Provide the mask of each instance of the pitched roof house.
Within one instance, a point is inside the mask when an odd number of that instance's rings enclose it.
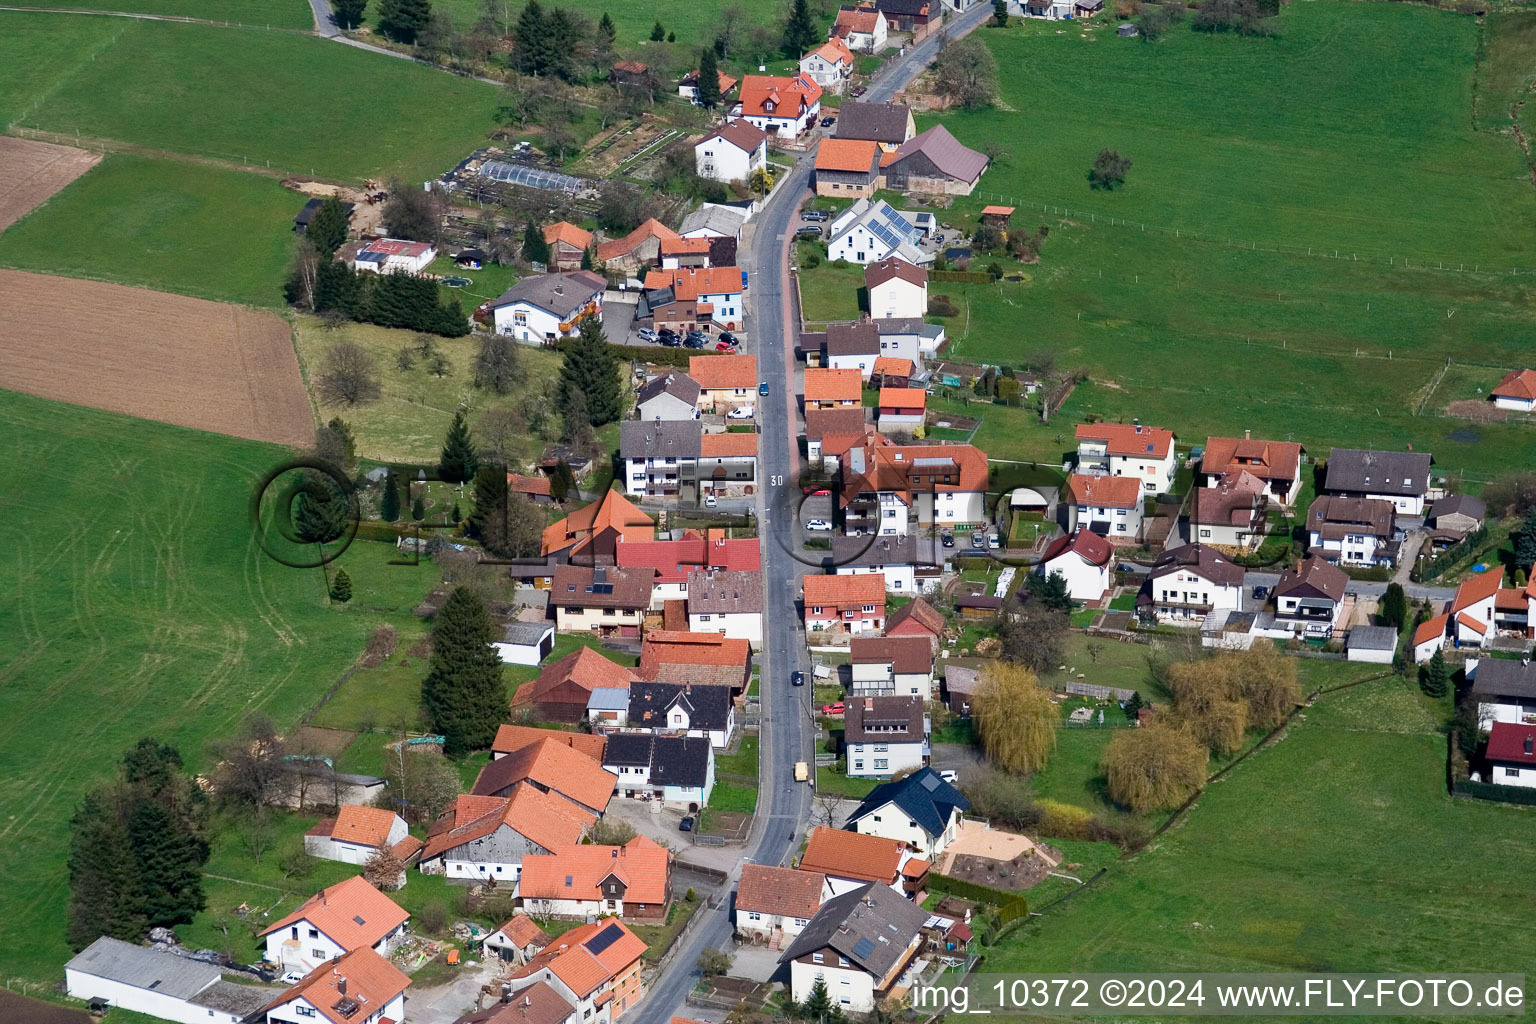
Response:
[[[815,871],[750,863],[742,865],[734,901],[735,930],[737,935],[752,941],[766,943],[773,949],[785,938],[792,938],[800,933],[821,905],[825,878]]]
[[[545,855],[525,856],[518,882],[518,900],[524,910],[541,918],[583,917],[587,915],[614,915],[630,920],[664,921],[672,898],[672,853],[648,838],[640,836],[621,846],[582,844],[563,845]]]
[[[762,573],[757,570],[728,570],[704,569],[690,573],[687,586],[689,629],[694,632],[715,632],[728,637],[746,640],[755,648],[760,647],[763,639],[764,585]],[[736,438],[752,437],[756,435],[726,434],[716,436]]]
[[[628,730],[644,730],[660,735],[682,735],[708,738],[714,747],[723,748],[729,743],[734,731],[734,706],[731,687],[727,685],[653,682],[637,682],[631,685],[624,726]]]
[[[701,389],[697,381],[679,370],[659,375],[648,380],[637,392],[636,403],[637,419],[647,422],[696,419],[699,415],[698,398]]]
[[[567,557],[581,557],[591,561],[613,558],[618,541],[649,540],[654,536],[654,519],[629,502],[618,490],[608,490],[597,500],[573,512],[543,530],[541,552],[546,555],[562,553]]]
[[[845,41],[850,50],[878,55],[887,46],[888,26],[885,20],[872,5],[862,4],[854,7],[845,6],[840,9],[829,34],[830,39]]]
[[[757,394],[757,363],[754,355],[735,355],[690,356],[689,373],[700,385],[699,407],[704,411],[725,412],[738,406],[754,404]]]
[[[647,800],[660,799],[664,804],[693,812],[706,805],[714,783],[715,765],[712,743],[705,737],[655,735],[651,733],[615,733],[609,737],[604,762],[604,769],[617,778],[618,792],[625,797]]]
[[[881,152],[878,145],[874,141],[843,139],[824,139],[819,146],[814,166],[815,176],[815,188],[817,195],[835,197],[851,196],[866,197],[872,195],[877,185]]]
[[[1113,548],[1104,538],[1090,530],[1080,529],[1070,534],[1064,533],[1049,544],[1042,553],[1036,571],[1041,577],[1059,573],[1066,582],[1069,595],[1076,601],[1098,602],[1110,587]]]
[[[886,778],[921,767],[928,762],[931,724],[925,710],[926,695],[861,696],[851,693],[846,705],[844,739],[849,777]],[[907,638],[908,642],[926,648],[918,638]],[[927,662],[927,649],[922,651],[922,661]]]
[[[1200,472],[1203,486],[1215,487],[1225,473],[1246,471],[1263,481],[1278,503],[1290,507],[1300,488],[1300,469],[1303,447],[1297,443],[1254,440],[1246,430],[1243,439],[1214,437],[1208,439],[1200,464]]]
[[[886,887],[870,884],[827,901],[778,960],[791,966],[791,996],[798,1001],[805,1001],[819,979],[850,1012],[868,1012],[888,997],[922,944],[921,929],[929,913]]]
[[[895,103],[849,102],[840,107],[834,135],[839,139],[866,140],[876,142],[885,151],[893,151],[916,134],[912,114],[907,106]]]
[[[806,370],[803,378],[805,410],[860,406],[862,401],[862,384],[860,371],[855,368],[844,369],[817,368]]]
[[[578,1017],[576,1008],[548,983],[538,982],[520,989],[514,996],[510,992],[500,1001],[485,1009],[462,1015],[452,1024],[577,1024]]]
[[[425,874],[443,874],[449,877],[515,882],[524,856],[548,851],[564,844],[578,842],[597,817],[555,794],[544,792],[532,783],[514,786],[509,797],[462,794],[449,804],[429,829],[427,844],[421,856],[420,869]]]
[[[580,271],[584,255],[593,244],[593,234],[567,221],[559,221],[545,226],[543,230],[544,240],[550,248],[550,265],[556,269],[563,271]]]
[[[360,865],[366,864],[379,847],[394,848],[408,837],[408,828],[403,818],[387,809],[344,803],[334,819],[325,819],[305,834],[304,844],[306,852],[319,858]]]
[[[1529,412],[1536,411],[1536,370],[1520,369],[1509,372],[1493,389],[1490,396],[1496,407],[1521,412]]]
[[[1311,547],[1329,560],[1351,565],[1391,564],[1395,560],[1397,552],[1394,503],[1386,500],[1324,495],[1315,499],[1308,510],[1306,523]]]
[[[898,258],[892,257],[866,266],[864,276],[872,315],[879,321],[910,319],[920,320],[927,312],[928,270]],[[921,357],[921,352],[905,351],[894,353],[916,360]],[[884,336],[886,332],[877,326],[877,332]]]
[[[743,692],[750,675],[751,647],[745,640],[729,638],[716,633],[701,633],[667,630],[651,630],[645,635],[638,672],[642,679],[679,684],[729,685],[736,694]]]
[[[289,913],[265,927],[259,934],[264,939],[266,959],[284,966],[286,970],[300,969],[308,971],[336,957],[360,948],[369,948],[382,952],[387,949],[390,942],[404,932],[410,914],[359,875],[321,890]]]
[[[600,919],[564,933],[509,977],[508,985],[515,996],[539,982],[547,984],[564,999],[576,1006],[580,1020],[587,1021],[604,1011],[608,1021],[615,1022],[644,997],[645,991],[641,977],[642,957],[648,947],[619,920]]]
[[[854,55],[842,38],[833,38],[800,58],[799,67],[801,74],[809,76],[821,86],[825,93],[842,94],[854,66]]]
[[[497,956],[504,961],[509,961],[519,965],[525,963],[550,943],[552,939],[527,915],[519,912],[499,928],[488,934],[482,942],[482,949],[485,957]]]
[[[1138,611],[1143,616],[1174,624],[1199,624],[1212,610],[1241,610],[1244,571],[1210,545],[1195,543],[1168,549],[1158,557],[1140,590],[1137,600]]]
[[[358,1024],[365,1021],[403,1021],[405,1013],[404,993],[411,983],[411,979],[385,957],[369,947],[358,947],[336,959],[316,965],[298,982],[264,1007],[260,1018],[270,1024],[311,1024],[317,1020],[337,1024]]]
[[[785,141],[791,141],[814,126],[820,111],[820,102],[823,90],[809,75],[799,74],[793,77],[761,75],[748,75],[743,78],[739,102],[733,109],[733,114],[748,121],[772,136]]]
[[[558,795],[588,815],[601,815],[613,793],[614,785],[596,760],[555,739],[545,738],[490,762],[482,768],[470,793],[477,796],[514,796],[513,790],[526,783],[542,793]]]
[[[1531,724],[1517,724],[1506,722],[1494,722],[1491,727],[1484,755],[1490,767],[1490,782],[1497,785],[1517,786],[1525,788],[1536,787],[1536,727]]]
[[[985,495],[988,476],[987,455],[970,444],[881,444],[852,447],[839,462],[843,485],[839,498],[848,530],[900,535],[907,533],[913,519],[921,530],[934,525],[942,529],[975,529],[986,521]]]
[[[602,301],[607,281],[592,271],[579,270],[526,277],[480,308],[490,317],[495,333],[510,335],[527,342],[545,342],[575,334],[584,320],[591,317],[601,320]]]
[[[890,695],[931,700],[934,653],[929,637],[921,635],[888,635],[881,637],[852,637],[849,646],[851,675],[849,696]]]
[[[991,160],[985,155],[962,145],[941,123],[921,133],[901,145],[882,166],[888,188],[920,194],[953,195],[970,195]]]
[[[520,686],[511,701],[511,708],[514,713],[527,709],[537,720],[574,724],[584,717],[589,697],[594,689],[600,687],[626,688],[636,676],[634,671],[618,664],[589,647],[581,647],[576,651],[543,668],[535,679]]]
[[[1098,471],[1114,476],[1131,476],[1140,480],[1144,491],[1154,494],[1171,490],[1177,466],[1175,447],[1176,438],[1171,430],[1137,424],[1108,423],[1079,424],[1075,429],[1079,469],[1083,471]]]
[[[662,240],[678,238],[677,232],[651,217],[621,239],[607,241],[599,244],[596,251],[597,261],[614,269],[634,272],[643,264],[655,264],[659,262],[660,246]]]
[[[887,622],[885,633],[887,637],[921,636],[929,640],[931,649],[936,655],[946,624],[943,615],[921,596],[894,610]]]
[[[1349,577],[1345,572],[1316,554],[1311,554],[1298,566],[1286,569],[1274,589],[1276,604],[1275,627],[1305,636],[1330,637],[1337,626]]]
[[[551,588],[549,603],[554,607],[557,627],[561,632],[586,632],[606,636],[639,636],[644,616],[650,605],[654,572],[643,568],[624,569],[614,566],[588,566],[569,564],[556,567]]]
[[[1245,470],[1222,475],[1215,487],[1195,489],[1190,496],[1190,523],[1198,539],[1204,542],[1250,550],[1258,546],[1264,534],[1269,493],[1263,482]]]
[[[1417,516],[1424,512],[1426,495],[1430,485],[1430,470],[1433,460],[1430,454],[1409,451],[1393,452],[1335,448],[1330,453],[1326,463],[1324,489],[1326,493],[1340,496],[1391,501],[1398,515]]]
[[[491,759],[496,760],[546,739],[561,743],[595,760],[600,761],[604,744],[603,737],[584,733],[507,724],[499,726],[492,744]]]
[[[850,817],[845,827],[867,835],[881,836],[906,843],[932,862],[940,856],[948,842],[954,838],[960,817],[970,806],[969,800],[931,768],[925,766],[902,780],[882,784],[873,789]]]
[[[883,574],[859,574],[855,575],[807,575],[803,581],[804,622],[807,630],[831,631],[839,628],[851,634],[879,632],[883,626],[885,611],[885,588]]]
[[[1063,528],[1069,532],[1085,529],[1107,538],[1113,543],[1133,543],[1139,538],[1143,507],[1142,483],[1136,477],[1097,475],[1075,473],[1070,476],[1061,491],[1059,509],[1064,519]]]
[[[898,889],[901,885],[901,866],[912,855],[903,842],[895,839],[825,826],[810,829],[805,850],[801,855],[797,869],[803,872],[811,872],[826,879],[826,885],[821,894],[823,900],[872,882]]]

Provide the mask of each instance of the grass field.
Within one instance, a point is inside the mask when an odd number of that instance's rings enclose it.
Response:
[[[1515,808],[1447,798],[1444,788],[1445,739],[1436,731],[1440,709],[1427,707],[1412,685],[1389,679],[1326,697],[1277,745],[1256,755],[1206,792],[1185,823],[1128,863],[1115,865],[1103,883],[1029,925],[988,955],[988,971],[1116,970],[1379,971],[1442,970],[1458,950],[1475,949],[1478,970],[1530,973],[1532,958],[1524,879],[1536,865],[1536,853],[1528,842],[1530,815]],[[1493,930],[1513,941],[1489,944],[1480,940]]]
[[[10,120],[39,129],[101,137],[158,148],[352,180],[398,173],[413,184],[444,172],[484,141],[494,124],[496,87],[307,36],[250,29],[10,12],[0,14],[0,63],[47,67],[47,73],[17,76],[0,71],[0,108]]]
[[[231,302],[273,307],[282,305],[282,283],[292,250],[291,218],[303,202],[271,179],[178,161],[110,154],[103,162],[0,235],[0,266],[65,276],[77,276]]]
[[[309,29],[313,27],[313,17],[307,3],[302,0],[82,0],[72,0],[64,5],[50,0],[12,0],[9,6],[26,7],[67,7],[79,9],[152,14],[220,21],[230,21],[248,25],[281,28]]]
[[[1475,126],[1481,130],[1510,131],[1512,108],[1529,86],[1536,69],[1536,12],[1511,10],[1489,14],[1484,28],[1485,48],[1478,68],[1474,98]]]
[[[356,656],[375,623],[396,620],[436,579],[432,566],[381,568],[384,552],[350,556],[369,593],[341,611],[329,609],[320,572],[285,568],[259,550],[246,517],[249,488],[286,453],[275,448],[0,392],[0,436],[12,461],[30,467],[4,490],[2,590],[8,594],[0,632],[0,772],[8,781],[0,800],[6,842],[30,853],[12,865],[0,894],[0,947],[5,949],[8,976],[55,979],[68,955],[62,925],[67,895],[64,868],[68,816],[86,788],[110,775],[121,752],[145,734],[177,744],[193,770],[206,768],[205,743],[231,733],[250,712],[268,712],[284,727],[316,700]]]

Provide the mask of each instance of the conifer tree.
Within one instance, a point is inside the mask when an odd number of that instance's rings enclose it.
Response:
[[[197,841],[187,834],[165,807],[149,798],[137,803],[129,819],[128,830],[138,876],[139,893],[147,924],[152,927],[190,923],[207,904],[201,881],[202,858]]]
[[[414,521],[420,522],[425,519],[425,512],[424,497],[419,494],[413,501],[411,514]]]
[[[473,479],[478,469],[479,460],[469,430],[464,409],[458,409],[448,431],[442,450],[438,470],[439,479],[449,483],[461,484]]]
[[[136,862],[127,829],[119,822],[113,801],[105,789],[89,792],[71,821],[71,845],[67,864],[72,898],[68,909],[67,934],[71,946],[79,951],[102,935],[138,943],[147,928]]]
[[[583,252],[581,262],[581,269],[590,271],[594,269],[594,245],[589,245]]]
[[[1426,695],[1435,698],[1443,698],[1449,689],[1450,674],[1441,649],[1436,649],[1428,662],[1421,671],[1421,688]]]
[[[399,490],[399,479],[394,472],[390,471],[385,479],[380,504],[380,518],[386,522],[395,522],[399,520],[401,513],[401,502]]]
[[[353,268],[342,262],[333,259],[321,261],[317,269],[313,300],[314,311],[321,313],[336,310],[354,319],[360,318],[362,311],[363,286]]]
[[[522,73],[532,75],[543,75],[547,73],[549,61],[549,36],[545,12],[538,0],[530,0],[519,15],[515,30],[516,40],[515,63]]]
[[[432,633],[431,669],[422,685],[422,705],[433,728],[445,737],[444,752],[452,757],[490,745],[506,713],[506,689],[500,659],[491,645],[495,638],[491,617],[481,600],[470,590],[461,586],[453,591],[436,618]]]
[[[605,10],[598,24],[596,32],[596,42],[599,48],[606,52],[611,50],[616,40],[616,28],[609,14]]]
[[[580,391],[586,399],[589,422],[595,427],[618,420],[623,412],[618,360],[607,340],[600,322],[593,317],[582,321],[579,336],[566,348],[561,373],[561,389],[562,411],[567,410],[572,391]]]
[[[304,543],[326,544],[336,539],[344,532],[349,501],[343,496],[335,493],[327,481],[310,480],[298,494],[294,507],[293,527],[297,539]]]
[[[338,26],[345,29],[355,29],[360,25],[365,11],[367,0],[332,0],[332,9]]]
[[[551,493],[552,499],[558,503],[564,503],[577,489],[573,471],[566,459],[560,458],[557,463],[554,474],[550,477]]]
[[[650,40],[653,42],[660,42],[665,39],[666,31],[659,19],[656,20],[650,33]]]
[[[550,248],[544,237],[542,229],[531,220],[526,224],[523,236],[523,252],[525,260],[530,263],[547,265],[550,260]]]
[[[431,20],[431,0],[380,0],[378,11],[378,22],[380,30],[388,37],[398,42],[409,44],[415,43],[419,34],[427,27]]]
[[[305,235],[323,258],[330,259],[346,239],[349,228],[349,214],[347,208],[337,196],[333,195],[323,200],[313,215],[305,231]]]
[[[1533,506],[1525,515],[1522,525],[1514,535],[1514,552],[1517,570],[1529,570],[1536,562],[1536,506]]]
[[[721,97],[720,93],[717,55],[712,47],[704,47],[701,52],[698,73],[697,91],[700,104],[706,108],[712,109],[719,104]]]
[[[337,603],[347,603],[352,598],[352,586],[350,578],[345,569],[338,569],[336,574],[331,583],[329,594],[331,600]]]
[[[807,0],[794,0],[783,29],[783,43],[786,56],[797,58],[805,53],[816,43],[819,34],[809,12]]]
[[[487,524],[493,522],[506,511],[509,497],[507,474],[505,466],[487,463],[480,465],[474,479],[474,507],[470,519],[471,536],[485,538]]]

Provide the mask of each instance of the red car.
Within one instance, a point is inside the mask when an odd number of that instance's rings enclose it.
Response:
[[[825,705],[821,709],[822,713],[830,715],[843,715],[845,711],[845,705],[842,701]]]
[[[716,351],[723,352],[734,352],[736,347],[732,343],[721,341],[716,344]]]

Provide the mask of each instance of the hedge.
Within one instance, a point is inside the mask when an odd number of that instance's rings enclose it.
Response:
[[[988,284],[992,279],[988,273],[975,271],[929,270],[929,276],[932,280],[965,283]]]
[[[1424,564],[1421,571],[1416,571],[1413,578],[1419,582],[1432,580],[1445,573],[1475,548],[1481,545],[1487,539],[1487,527],[1480,525],[1459,541],[1433,557]]]
[[[1023,913],[1027,913],[1027,899],[1018,893],[1001,890],[930,871],[928,878],[928,886],[930,890],[980,902],[998,907],[1002,917],[1009,921]],[[1007,909],[1018,903],[1019,909],[1013,912]]]
[[[1453,791],[1455,795],[1500,802],[1536,806],[1536,788],[1529,788],[1466,780],[1460,780],[1454,786]]]

